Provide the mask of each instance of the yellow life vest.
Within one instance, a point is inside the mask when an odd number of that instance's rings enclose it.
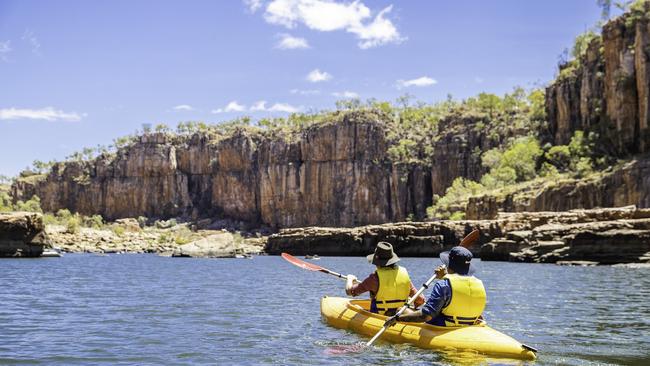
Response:
[[[376,270],[379,280],[379,287],[374,299],[378,314],[385,314],[387,310],[400,308],[407,302],[411,288],[411,283],[410,278],[406,269],[399,266],[393,267],[380,267]]]
[[[444,278],[448,279],[451,285],[452,295],[450,303],[445,307],[441,311],[446,326],[464,326],[474,324],[478,318],[483,312],[486,305],[486,292],[482,281],[473,276],[465,276],[457,274],[447,274]]]

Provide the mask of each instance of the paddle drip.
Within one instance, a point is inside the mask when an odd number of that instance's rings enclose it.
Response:
[[[351,344],[342,343],[344,344],[339,343],[331,345],[323,345],[326,346],[324,353],[328,355],[342,355],[354,353],[361,353],[367,349],[364,342],[356,342]]]

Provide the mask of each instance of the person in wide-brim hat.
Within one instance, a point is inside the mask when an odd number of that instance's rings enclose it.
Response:
[[[386,242],[379,242],[376,247],[374,253],[367,256],[367,260],[376,266],[376,270],[360,283],[354,275],[347,275],[346,288],[346,294],[352,296],[356,296],[369,291],[371,298],[371,305],[369,310],[372,312],[387,315],[392,315],[398,309],[405,304],[409,297],[414,295],[417,291],[413,285],[406,269],[396,264],[401,260],[395,253],[391,244]],[[421,294],[415,301],[416,306],[424,303],[424,298]]]
[[[378,266],[383,267],[392,265],[400,261],[400,258],[394,253],[393,248],[391,244],[386,242],[379,242],[376,248],[374,253],[367,256],[367,260],[371,263]]]

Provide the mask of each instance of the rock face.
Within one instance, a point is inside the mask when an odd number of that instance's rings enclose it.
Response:
[[[182,245],[176,250],[172,254],[173,257],[190,257],[213,258],[219,258],[234,257],[236,253],[236,248],[233,235],[227,232],[212,235],[194,242]]]
[[[597,132],[602,140],[601,148],[607,152],[617,156],[622,156],[647,152],[650,147],[650,131],[648,124],[650,117],[650,53],[648,49],[650,4],[644,3],[641,8],[635,9],[607,23],[603,28],[602,36],[592,41],[584,55],[578,60],[575,72],[559,78],[546,89],[546,108],[548,117],[550,140],[556,144],[567,144],[576,129]]]
[[[322,228],[286,229],[268,238],[266,250],[270,255],[285,252],[297,255],[316,254],[320,255],[357,256],[366,255],[373,252],[378,241],[392,242],[397,255],[431,257],[458,244],[463,237],[476,227],[481,230],[481,238],[470,249],[483,260],[565,263],[577,262],[599,264],[650,262],[650,209],[641,209],[631,206],[612,209],[577,210],[560,213],[556,212],[518,213],[500,214],[496,220],[480,220],[401,223],[365,226],[351,229],[339,228]]]
[[[44,227],[41,214],[28,212],[13,212],[9,213],[0,213],[0,257],[37,257],[42,254],[44,247],[50,246],[50,242],[44,232]]]
[[[600,207],[618,207],[632,205],[642,208],[650,208],[650,157],[639,157],[612,171],[588,180],[569,180],[554,182],[550,185],[538,188],[528,192],[522,191],[501,196],[487,195],[470,198],[466,210],[466,217],[473,220],[492,219],[496,218],[499,212],[565,211],[575,209],[590,209]]]
[[[386,123],[381,114],[364,112],[345,112],[330,123],[319,124],[285,136],[252,132],[242,127],[227,136],[199,133],[189,136],[175,136],[157,133],[140,136],[134,143],[121,149],[114,155],[103,155],[90,162],[70,162],[57,164],[43,180],[37,182],[18,180],[12,187],[13,199],[29,199],[33,193],[39,196],[44,210],[54,212],[63,207],[84,214],[100,214],[107,219],[144,216],[161,218],[180,217],[199,219],[203,217],[224,218],[277,228],[321,225],[346,227],[424,218],[435,194],[443,194],[446,187],[458,176],[477,178],[484,171],[475,149],[494,147],[513,133],[506,131],[488,136],[475,125],[487,117],[463,118],[454,115],[439,123],[440,138],[433,148],[436,162],[406,163],[394,162],[389,159]]]

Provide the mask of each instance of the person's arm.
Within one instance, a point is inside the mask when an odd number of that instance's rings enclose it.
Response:
[[[416,308],[419,307],[424,304],[426,300],[424,296],[421,294],[415,299],[414,303],[413,303]],[[414,287],[412,283],[411,284],[411,289],[409,293],[409,297],[410,297],[414,296],[417,292],[418,290]]]
[[[440,265],[435,269],[436,277],[439,280],[443,278],[447,273],[446,266],[444,265]],[[420,294],[416,299],[414,303],[415,308],[417,308],[424,304],[426,300],[424,296],[425,295]],[[414,287],[412,283],[411,284],[411,289],[409,295],[410,297],[414,295],[418,290]]]
[[[348,296],[352,296],[356,297],[366,292],[371,292],[376,293],[378,289],[378,284],[379,284],[377,275],[374,272],[361,282],[356,281],[356,277],[349,275],[346,284],[346,293]]]
[[[426,303],[421,309],[414,311],[406,311],[398,317],[396,316],[390,317],[386,322],[391,325],[398,321],[405,322],[426,322],[432,319],[439,314],[442,309],[447,305],[451,296],[451,289],[446,281],[438,281],[434,286],[430,295]]]

